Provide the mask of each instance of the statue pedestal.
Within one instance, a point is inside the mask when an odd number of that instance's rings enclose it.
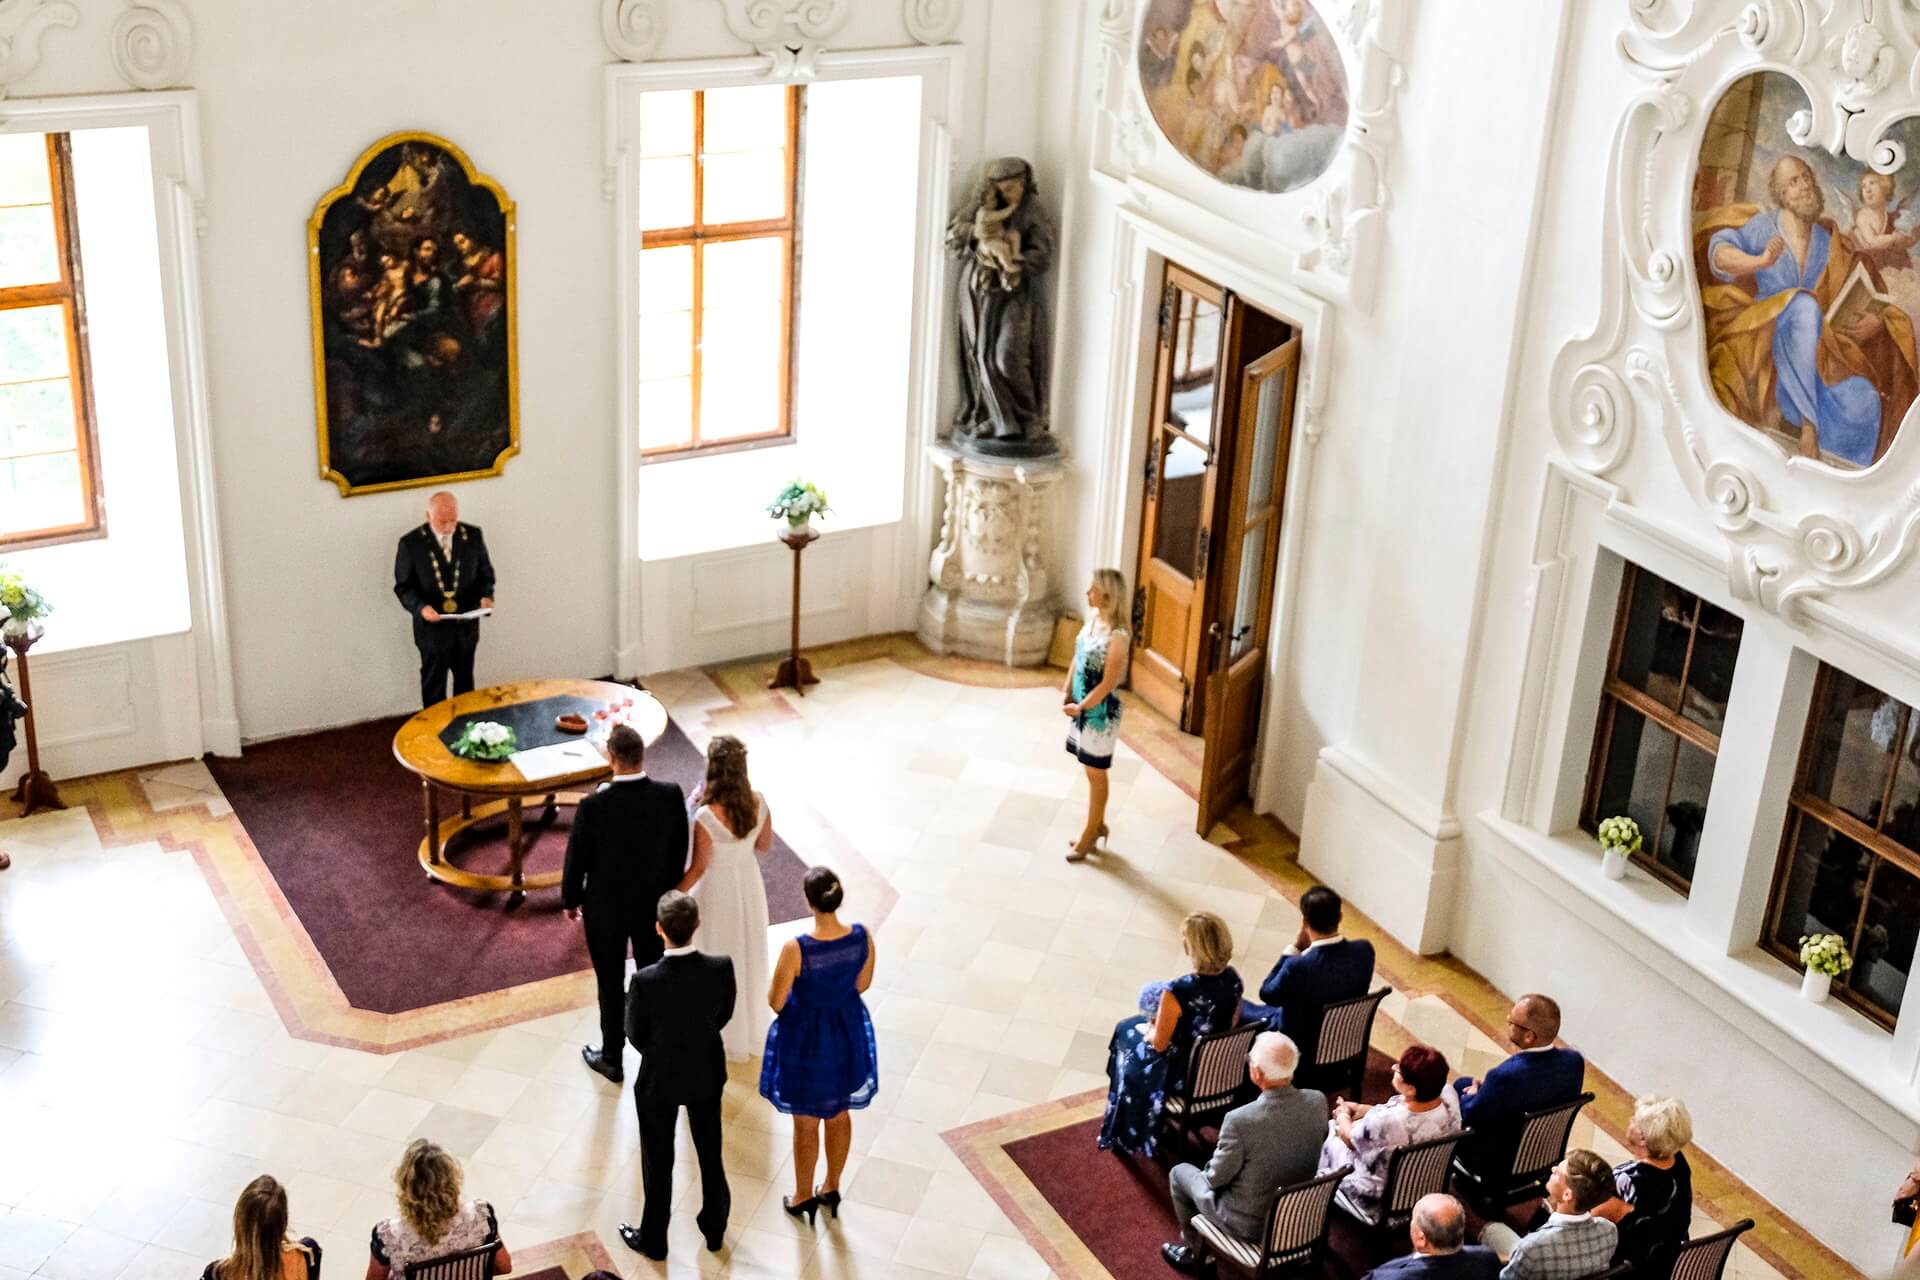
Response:
[[[929,561],[931,583],[919,610],[918,636],[933,651],[1020,666],[1040,665],[1046,659],[1058,610],[1052,595],[1050,568],[1054,523],[1053,500],[1067,467],[1058,455],[1032,459],[989,458],[959,451],[943,441],[927,447],[927,456],[940,473],[945,491],[939,542]]]

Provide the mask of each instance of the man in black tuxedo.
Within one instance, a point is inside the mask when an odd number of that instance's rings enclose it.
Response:
[[[666,1259],[678,1112],[685,1105],[699,1167],[704,1202],[696,1220],[710,1252],[721,1251],[731,1198],[722,1159],[721,1103],[727,1072],[721,1030],[733,1014],[737,989],[731,958],[700,954],[691,943],[700,920],[697,902],[685,893],[670,891],[659,900],[656,929],[667,946],[661,959],[635,973],[626,1004],[626,1035],[641,1056],[635,1095],[640,1132],[644,1204],[640,1226],[620,1225],[621,1238],[631,1248],[656,1261]]]
[[[479,634],[478,620],[455,621],[443,616],[492,607],[496,580],[480,527],[459,522],[456,497],[442,490],[429,498],[426,522],[400,537],[396,553],[394,591],[401,604],[413,617],[413,638],[420,655],[422,707],[446,700],[448,675],[452,676],[452,692],[456,696],[474,689],[473,667]]]
[[[569,918],[585,917],[584,931],[597,982],[602,1039],[599,1046],[584,1046],[581,1054],[590,1068],[616,1084],[622,1081],[625,962],[630,942],[638,967],[649,966],[661,957],[662,945],[654,924],[659,899],[676,886],[685,869],[688,850],[688,825],[684,793],[677,784],[652,780],[643,773],[644,740],[628,725],[614,727],[607,745],[614,778],[576,806],[563,871],[563,905]]]

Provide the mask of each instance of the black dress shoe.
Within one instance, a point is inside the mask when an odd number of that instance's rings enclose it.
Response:
[[[1204,1275],[1209,1273],[1211,1269],[1207,1258],[1202,1253],[1183,1243],[1178,1244],[1166,1243],[1161,1246],[1161,1254],[1168,1265],[1183,1273],[1193,1275]]]
[[[662,1243],[654,1247],[645,1242],[638,1227],[622,1223],[618,1229],[622,1241],[631,1249],[654,1261],[665,1261],[668,1255],[666,1245]]]
[[[724,1231],[704,1235],[705,1246],[708,1251],[716,1254],[721,1252],[724,1247]]]
[[[624,1079],[622,1066],[617,1058],[610,1060],[598,1049],[591,1046],[583,1046],[581,1052],[582,1057],[588,1067],[611,1082],[619,1085]]]

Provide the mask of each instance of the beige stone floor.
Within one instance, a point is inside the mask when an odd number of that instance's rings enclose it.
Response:
[[[722,730],[748,739],[754,777],[778,816],[787,803],[823,815],[900,893],[881,928],[871,1009],[879,1032],[882,1088],[875,1106],[858,1114],[842,1219],[808,1230],[780,1212],[791,1178],[786,1122],[756,1096],[753,1073],[741,1070],[727,1092],[727,1154],[735,1201],[727,1252],[705,1254],[691,1220],[698,1198],[683,1130],[672,1263],[658,1267],[623,1249],[614,1228],[639,1214],[638,1136],[628,1096],[585,1071],[576,1054],[597,1023],[588,1008],[384,1056],[296,1040],[288,1034],[191,857],[151,844],[103,848],[85,811],[0,822],[0,844],[14,855],[0,899],[0,1280],[189,1277],[226,1248],[233,1195],[257,1172],[272,1171],[289,1186],[295,1231],[319,1237],[339,1274],[357,1274],[370,1223],[391,1211],[390,1165],[409,1136],[429,1134],[464,1158],[469,1192],[493,1201],[513,1247],[594,1232],[626,1275],[1026,1279],[1050,1272],[940,1139],[942,1130],[1100,1086],[1107,1033],[1145,981],[1179,972],[1178,920],[1188,909],[1213,909],[1233,927],[1243,974],[1261,974],[1298,926],[1296,911],[1245,864],[1192,834],[1193,801],[1124,746],[1114,768],[1113,855],[1076,867],[1060,859],[1079,822],[1080,779],[1059,746],[1064,726],[1049,689],[971,688],[882,659],[836,667],[809,696],[736,708],[704,674],[674,672],[648,681],[697,743]],[[1472,1072],[1496,1060],[1498,1049],[1442,998],[1395,996],[1385,1012]],[[190,763],[142,773],[153,808],[225,804],[203,766]],[[1775,1273],[1744,1250],[1733,1274],[1758,1279]],[[1612,1142],[1584,1127],[1578,1138],[1616,1158]]]

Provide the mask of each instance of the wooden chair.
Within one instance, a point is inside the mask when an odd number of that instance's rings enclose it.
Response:
[[[1379,1209],[1370,1214],[1343,1193],[1337,1193],[1334,1202],[1343,1212],[1364,1226],[1379,1232],[1403,1232],[1410,1221],[1414,1206],[1426,1195],[1445,1191],[1456,1147],[1471,1134],[1473,1130],[1464,1130],[1393,1149],[1389,1154]]]
[[[1340,1180],[1352,1170],[1350,1165],[1306,1181],[1277,1189],[1269,1207],[1259,1244],[1240,1240],[1204,1213],[1196,1215],[1190,1223],[1219,1261],[1255,1277],[1263,1278],[1298,1268],[1311,1268],[1316,1275],[1327,1250],[1331,1208]]]
[[[1476,1170],[1456,1157],[1453,1163],[1454,1178],[1467,1198],[1478,1207],[1491,1209],[1490,1218],[1511,1205],[1545,1194],[1545,1180],[1566,1153],[1572,1128],[1581,1109],[1595,1098],[1589,1091],[1568,1102],[1522,1115],[1512,1151],[1497,1171]]]
[[[495,1275],[494,1260],[500,1245],[499,1240],[491,1240],[481,1245],[464,1251],[410,1266],[407,1272],[409,1280],[492,1280]]]
[[[1303,1060],[1295,1075],[1297,1087],[1319,1089],[1331,1095],[1339,1093],[1354,1101],[1360,1100],[1370,1048],[1371,1029],[1380,1004],[1392,990],[1384,987],[1369,994],[1325,1005],[1310,1056],[1302,1046]]]
[[[1205,1123],[1221,1119],[1242,1098],[1251,1082],[1247,1058],[1255,1038],[1267,1028],[1263,1023],[1248,1023],[1222,1033],[1198,1038],[1191,1051],[1184,1088],[1163,1101],[1162,1118],[1171,1135],[1192,1143]]]
[[[1671,1270],[1663,1276],[1635,1272],[1649,1280],[1721,1280],[1739,1237],[1756,1225],[1752,1219],[1744,1219],[1731,1227],[1708,1236],[1686,1242],[1675,1257]]]

